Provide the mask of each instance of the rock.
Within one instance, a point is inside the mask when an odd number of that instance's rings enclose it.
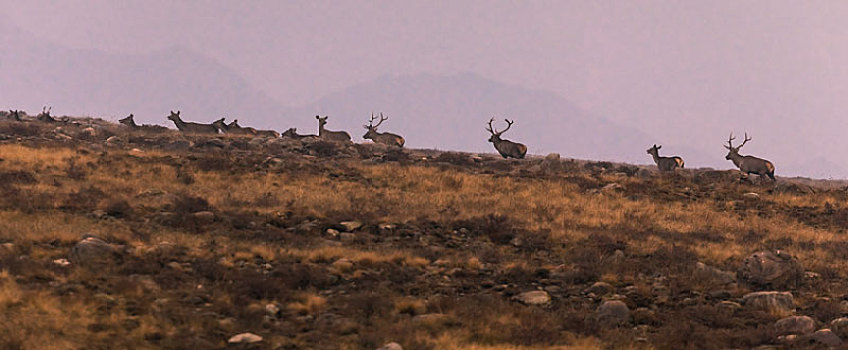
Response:
[[[412,319],[412,323],[418,325],[430,327],[436,327],[451,325],[454,321],[452,317],[448,315],[440,313],[431,313],[414,316]]]
[[[754,253],[743,260],[743,263],[737,274],[740,280],[755,286],[783,289],[792,288],[797,286],[804,276],[803,268],[796,258],[785,252],[780,250],[772,251],[762,251]]]
[[[640,307],[633,311],[632,316],[633,320],[636,325],[653,325],[655,326],[661,323],[657,317],[654,311],[644,307]]]
[[[361,222],[357,221],[344,221],[346,222],[341,222],[340,225],[347,231],[345,232],[350,232],[354,231],[358,229],[363,225]]]
[[[385,345],[381,347],[376,349],[377,350],[403,350],[403,347],[399,344],[395,342],[390,342],[392,343],[385,344]]]
[[[61,259],[56,259],[52,261],[53,263],[54,264],[62,267],[66,267],[72,264],[65,258],[59,258]]]
[[[211,223],[215,221],[216,216],[213,212],[209,211],[197,211],[199,212],[191,213],[192,217],[196,219],[199,223],[203,224],[207,224]]]
[[[350,259],[341,258],[332,263],[332,267],[333,267],[340,272],[348,272],[352,270],[353,270],[353,263]]]
[[[775,329],[778,335],[787,335],[791,334],[802,335],[806,335],[812,333],[816,330],[816,323],[810,316],[790,316],[789,317],[785,317],[779,320],[775,324]]]
[[[93,127],[87,127],[81,130],[81,134],[84,136],[92,137],[96,136],[97,132],[96,131]]]
[[[612,192],[616,191],[624,189],[623,188],[623,186],[617,183],[611,183],[602,187],[601,190],[604,192]]]
[[[550,296],[547,292],[539,290],[521,293],[513,297],[513,301],[514,300],[527,305],[543,305],[549,303],[551,300]]]
[[[268,316],[273,317],[275,318],[280,316],[281,312],[281,311],[280,307],[273,303],[269,303],[265,305],[265,314]]]
[[[235,335],[228,339],[228,343],[233,344],[248,344],[260,342],[264,339],[260,336],[252,333],[246,332],[248,333],[243,333]]]
[[[791,314],[794,310],[794,299],[791,293],[787,292],[769,291],[765,291],[763,292],[755,292],[746,294],[742,299],[742,305],[749,309],[759,310],[771,313],[786,314]]]
[[[104,141],[108,144],[111,145],[119,144],[122,140],[117,136],[112,136],[108,138]]]
[[[830,321],[830,329],[839,337],[844,339],[848,339],[848,317],[840,317]]]
[[[84,266],[100,266],[113,265],[118,262],[122,262],[121,247],[110,244],[96,237],[88,236],[74,246],[69,253],[69,261],[75,265]]]
[[[814,341],[829,347],[836,347],[842,345],[842,340],[834,332],[829,329],[825,328],[817,331],[812,334],[810,338]]]
[[[597,282],[588,287],[584,291],[585,294],[593,294],[596,296],[603,296],[609,294],[615,290],[613,286],[608,283],[604,282]]]
[[[343,232],[339,234],[339,239],[340,241],[350,243],[355,241],[357,237],[356,234],[349,232]]]
[[[332,237],[337,237],[340,233],[339,231],[331,228],[330,228],[326,230],[326,234]]]
[[[561,157],[559,153],[548,153],[550,154],[546,155],[544,159],[548,162],[552,162],[559,161]]]
[[[742,194],[743,198],[750,200],[754,200],[759,199],[760,195],[756,193],[752,192]]]
[[[595,316],[598,325],[608,327],[617,327],[628,323],[630,319],[630,310],[624,302],[619,300],[609,300],[601,304],[596,311]]]
[[[695,278],[701,281],[703,284],[715,286],[726,286],[735,283],[735,277],[733,273],[724,271],[714,267],[705,264],[697,261],[695,269]]]
[[[730,301],[722,301],[717,304],[716,303],[716,308],[727,314],[732,314],[736,312],[738,310],[742,308],[742,307],[743,306],[738,303]]]

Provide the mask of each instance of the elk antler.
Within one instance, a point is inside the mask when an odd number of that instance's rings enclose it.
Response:
[[[488,125],[486,128],[486,130],[490,132],[493,135],[498,135],[499,133],[495,131],[495,130],[492,125],[493,120],[494,122],[494,117],[492,117],[488,123]]]
[[[503,119],[506,121],[507,125],[507,127],[503,130],[498,133],[499,136],[505,132],[510,129],[514,122],[507,119]]]
[[[745,138],[742,144],[740,144],[737,148],[737,150],[741,148],[746,143],[752,139],[747,136],[747,131],[745,134]]]
[[[375,128],[379,127],[382,123],[384,121],[388,119],[388,117],[384,117],[382,111],[380,114],[380,120],[377,125],[374,126],[374,128]]]
[[[735,140],[735,136],[734,138],[731,131],[729,138],[727,142],[728,142],[728,146],[723,146],[726,148],[729,150],[735,149],[734,148],[732,145],[732,141]]]

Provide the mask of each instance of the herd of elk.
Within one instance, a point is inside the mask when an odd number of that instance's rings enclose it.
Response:
[[[318,122],[318,135],[299,135],[296,128],[290,128],[281,134],[273,130],[260,130],[250,127],[240,127],[237,119],[226,125],[223,117],[209,124],[182,121],[179,111],[171,111],[167,118],[173,122],[180,132],[192,134],[225,134],[255,136],[272,138],[283,137],[297,139],[311,138],[339,142],[351,142],[350,134],[344,131],[332,131],[325,128],[328,118],[315,115]],[[740,155],[739,150],[751,139],[746,132],[743,142],[734,148],[732,142],[736,139],[731,132],[725,148],[729,151],[725,158],[731,161],[742,172],[744,177],[753,174],[775,180],[775,168],[772,162],[758,157]],[[488,140],[503,158],[524,159],[528,148],[523,144],[500,138],[502,135],[512,127],[515,121],[504,119],[507,124],[503,130],[497,131],[492,124],[496,118],[492,117],[488,122],[486,129],[491,135]],[[378,132],[378,128],[389,118],[380,113],[377,117],[372,112],[368,125],[362,125],[367,130],[362,139],[369,139],[376,143],[404,148],[405,140],[401,135],[385,132]],[[680,156],[665,157],[658,155],[662,146],[655,144],[645,152],[651,155],[660,172],[669,172],[684,168],[684,161]],[[117,121],[130,129],[146,129],[159,131],[168,129],[157,125],[138,125],[134,120],[134,114],[130,115]],[[52,107],[45,106],[35,119],[42,122],[55,123],[60,121],[51,116]],[[21,111],[10,109],[5,118],[11,121],[22,122]]]
[[[501,131],[497,132],[492,125],[494,118],[493,116],[488,123],[486,130],[490,132],[491,136],[488,141],[492,143],[500,155],[504,158],[510,158],[523,159],[527,151],[527,147],[523,144],[503,139],[501,139],[501,135],[505,132],[510,129],[514,122],[506,119],[507,127]]]
[[[655,144],[650,148],[647,151],[648,154],[652,155],[654,161],[657,165],[658,169],[663,172],[667,172],[672,171],[677,168],[684,168],[684,162],[682,158],[678,156],[668,157],[663,157],[659,156],[659,150],[662,147]]]
[[[389,117],[384,117],[382,113],[380,113],[380,119],[376,126],[373,123],[376,118],[372,112],[372,114],[368,125],[362,125],[367,131],[362,138],[369,139],[376,143],[397,146],[402,148],[405,142],[404,138],[398,135],[391,133],[383,133],[377,132],[377,128]]]

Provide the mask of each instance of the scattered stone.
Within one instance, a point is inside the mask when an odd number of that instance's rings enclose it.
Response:
[[[381,347],[376,349],[377,350],[403,350],[403,347],[399,344],[395,342],[390,342],[392,343],[385,344],[385,345]]]
[[[791,314],[794,310],[794,298],[790,292],[766,291],[761,292],[755,292],[746,294],[742,299],[742,303],[746,308],[764,311],[771,313],[786,314]]]
[[[56,259],[52,261],[53,263],[54,264],[62,267],[66,267],[72,264],[71,263],[71,262],[64,258],[59,258],[61,259]]]
[[[90,137],[92,137],[96,136],[97,132],[96,131],[93,127],[87,127],[81,130],[82,137],[83,136]]]
[[[200,211],[191,214],[199,223],[203,224],[207,224],[211,223],[215,221],[216,216],[213,212],[209,211]]]
[[[549,154],[545,156],[545,161],[546,161],[550,162],[559,161],[561,157],[559,153],[549,153]]]
[[[743,306],[738,303],[730,301],[720,301],[716,306],[718,309],[728,314],[732,314],[736,312],[738,310],[742,308],[742,307]]]
[[[339,239],[340,241],[349,243],[355,241],[357,236],[353,233],[349,232],[343,232],[339,234]]]
[[[414,316],[412,319],[412,323],[417,325],[429,327],[437,327],[446,326],[452,324],[454,321],[452,317],[446,314],[438,313],[431,313]]]
[[[623,186],[617,183],[611,183],[602,187],[601,190],[604,192],[611,192],[621,190],[623,189]]]
[[[551,300],[550,296],[547,292],[539,290],[521,293],[513,297],[513,301],[514,300],[527,305],[543,305],[549,303]]]
[[[332,237],[337,237],[340,233],[339,231],[331,228],[330,228],[326,230],[326,234]]]
[[[589,287],[587,287],[584,291],[585,294],[593,294],[596,296],[603,296],[608,294],[614,291],[614,287],[608,283],[598,281],[600,282],[596,282]]]
[[[825,328],[817,331],[812,334],[810,338],[814,341],[829,347],[836,347],[842,345],[842,340],[834,332],[829,329]]]
[[[655,326],[661,323],[654,311],[644,307],[640,307],[633,311],[632,316],[633,320],[636,325],[653,325]]]
[[[121,251],[119,246],[112,245],[96,237],[88,236],[74,246],[69,253],[69,261],[76,265],[84,266],[107,265],[112,265],[118,262],[122,261]]]
[[[840,317],[830,321],[830,328],[835,334],[841,338],[848,339],[848,317]]]
[[[599,325],[607,327],[615,327],[623,325],[629,322],[630,318],[630,310],[624,302],[619,300],[609,300],[601,304],[596,311],[595,317]]]
[[[816,328],[816,323],[810,316],[790,316],[789,317],[785,317],[779,320],[775,323],[775,327],[777,334],[782,335],[796,334],[797,335],[806,335],[814,332]]]
[[[796,258],[785,252],[780,250],[773,251],[762,251],[754,253],[743,260],[742,266],[738,272],[738,277],[742,280],[752,285],[782,289],[791,288],[797,286],[804,276],[803,268]]]
[[[714,267],[705,264],[697,261],[695,271],[695,277],[705,284],[710,285],[726,286],[735,283],[736,279],[733,273],[724,271]]]
[[[265,311],[266,315],[272,317],[276,318],[280,316],[281,312],[281,311],[280,307],[273,303],[269,303],[265,305]]]
[[[332,263],[332,267],[336,269],[341,272],[348,272],[352,270],[353,270],[353,262],[350,260],[345,258],[341,258]]]
[[[248,333],[243,333],[235,335],[228,339],[228,343],[233,344],[248,344],[260,342],[264,339],[260,336],[252,333],[246,332]]]
[[[363,224],[361,222],[357,221],[346,221],[339,224],[343,227],[344,227],[347,232],[351,232],[356,230],[360,228]]]
[[[743,198],[751,200],[754,200],[759,199],[760,195],[756,193],[753,192],[743,193]]]

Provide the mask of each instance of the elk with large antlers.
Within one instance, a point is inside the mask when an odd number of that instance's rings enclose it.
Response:
[[[505,119],[507,126],[504,130],[498,132],[493,128],[492,123],[495,120],[493,116],[488,123],[486,130],[490,132],[491,136],[488,141],[493,143],[494,146],[503,158],[508,158],[510,157],[519,159],[523,159],[527,151],[527,147],[523,144],[503,139],[500,136],[505,132],[510,129],[514,122],[507,119]]]
[[[327,123],[328,116],[322,117],[316,115],[316,118],[319,122],[319,138],[331,141],[346,142],[351,142],[351,137],[347,132],[343,131],[334,131],[326,130],[325,126]]]
[[[377,128],[389,117],[385,117],[380,112],[379,121],[375,126],[373,122],[377,119],[372,112],[369,122],[369,125],[362,125],[367,131],[362,138],[367,139],[371,139],[373,142],[378,143],[397,146],[402,148],[405,142],[404,138],[398,135],[391,133],[381,133],[377,132]]]
[[[652,155],[653,159],[661,172],[665,172],[672,171],[677,168],[684,168],[684,162],[682,158],[678,156],[668,157],[663,157],[659,156],[659,150],[662,147],[655,144],[650,148],[647,151],[648,154]]]
[[[732,141],[735,140],[731,131],[727,146],[723,146],[730,151],[726,156],[726,160],[731,160],[738,169],[746,176],[750,174],[758,174],[760,177],[767,176],[774,181],[775,179],[774,173],[775,169],[773,163],[767,160],[751,156],[743,156],[738,153],[744,144],[751,140],[746,133],[743,143],[736,147],[732,146]]]

